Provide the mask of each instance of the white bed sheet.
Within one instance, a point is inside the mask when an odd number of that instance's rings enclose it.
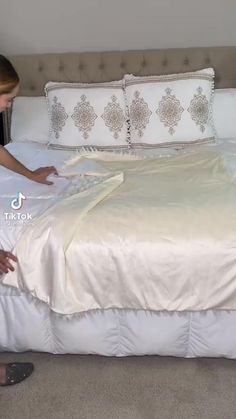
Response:
[[[236,311],[224,311],[211,310],[200,312],[184,312],[180,313],[156,312],[140,310],[94,310],[81,315],[67,316],[58,316],[49,309],[47,305],[10,287],[0,285],[0,324],[1,328],[0,341],[0,351],[19,351],[32,350],[56,353],[83,353],[111,356],[146,355],[151,354],[190,357],[200,357],[198,356],[236,358],[236,335],[235,331],[236,317]],[[29,167],[34,168],[44,165],[54,165],[58,167],[64,160],[70,156],[72,152],[56,151],[50,152],[43,146],[35,144],[31,146],[27,144],[9,144],[7,147],[11,153]],[[234,142],[225,140],[216,146],[224,155],[227,166],[236,176],[236,138]],[[58,194],[63,193],[70,184],[56,184]],[[11,237],[3,239],[4,244],[13,245],[16,236],[12,233]],[[6,173],[6,169],[1,168],[1,175],[2,171]],[[39,209],[37,200],[35,206]]]
[[[38,216],[43,214],[47,209],[55,204],[65,197],[94,183],[99,181],[99,177],[92,176],[95,172],[98,174],[100,170],[102,175],[104,175],[102,166],[100,167],[94,162],[84,164],[81,162],[77,177],[71,177],[67,169],[62,171],[65,162],[73,156],[75,152],[68,151],[48,150],[46,145],[34,143],[10,143],[5,147],[9,152],[31,170],[46,166],[54,166],[58,169],[59,176],[51,175],[47,179],[53,181],[53,185],[47,185],[34,182],[1,166],[0,167],[0,193],[1,201],[0,224],[1,233],[0,236],[0,248],[7,250],[11,250],[17,242],[24,230],[30,222]],[[17,196],[20,191],[26,198],[23,202],[22,210],[15,211],[11,209],[10,202],[12,198]],[[82,176],[88,172],[91,176]]]

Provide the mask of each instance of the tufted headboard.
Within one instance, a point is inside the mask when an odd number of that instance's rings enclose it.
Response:
[[[9,57],[20,77],[21,81],[21,89],[19,94],[22,96],[39,96],[44,94],[44,86],[47,81],[94,82],[101,82],[121,79],[125,73],[130,73],[137,75],[155,75],[184,72],[196,70],[208,67],[214,67],[216,73],[215,84],[216,88],[236,87],[236,47],[202,47],[196,48],[162,49],[156,50],[101,52],[48,54],[22,55]],[[5,143],[9,142],[10,113],[4,115],[4,131]]]

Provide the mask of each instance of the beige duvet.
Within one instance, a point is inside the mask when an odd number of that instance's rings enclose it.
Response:
[[[109,153],[92,154],[92,158],[101,163],[109,173],[109,178],[85,191],[66,198],[28,227],[14,250],[19,260],[15,271],[4,276],[3,282],[31,294],[49,305],[52,310],[64,314],[78,313],[94,309],[120,308],[129,309],[174,310],[236,309],[236,185],[234,179],[225,167],[222,157],[214,151],[203,151],[186,155],[148,159],[129,159],[121,157],[109,158]]]

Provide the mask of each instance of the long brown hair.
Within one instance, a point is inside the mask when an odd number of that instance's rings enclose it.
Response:
[[[17,86],[20,80],[18,75],[16,71],[11,63],[7,58],[2,55],[0,55],[0,95],[3,94],[11,93],[13,89]]]

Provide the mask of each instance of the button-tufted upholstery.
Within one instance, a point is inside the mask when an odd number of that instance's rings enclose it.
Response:
[[[9,57],[18,72],[21,79],[21,86],[20,95],[27,96],[38,96],[43,94],[44,85],[48,81],[91,82],[101,82],[121,79],[125,73],[131,73],[137,75],[156,75],[181,72],[186,72],[199,69],[210,66],[214,67],[216,74],[216,88],[236,87],[236,47],[210,47],[208,48],[192,48],[174,49],[130,51],[75,53],[49,54],[41,54]]]
[[[135,51],[124,51],[95,53],[91,52],[87,53],[41,54],[38,55],[18,56],[10,57],[20,76],[21,80],[21,90],[20,94],[29,96],[42,95],[44,86],[47,81],[101,82],[121,79],[125,73],[132,73],[136,75],[156,75],[177,72],[185,72],[200,69],[209,66],[215,67],[216,73],[216,87],[236,87],[236,47],[214,47],[212,48],[196,48],[178,49]]]

